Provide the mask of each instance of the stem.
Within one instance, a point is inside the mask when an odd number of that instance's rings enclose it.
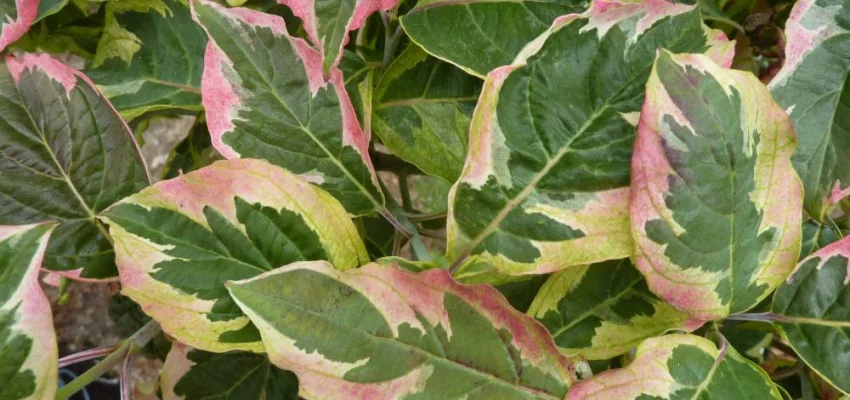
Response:
[[[103,357],[116,350],[120,345],[109,345],[86,350],[66,356],[60,359],[59,360],[59,368],[63,368],[73,364],[97,358]]]
[[[789,368],[783,369],[771,375],[770,376],[773,381],[779,381],[800,373],[804,369],[805,365],[801,360],[797,360],[795,364]]]
[[[780,320],[779,316],[769,312],[763,313],[748,313],[733,315],[726,317],[727,320],[744,321],[748,321],[771,322]]]
[[[395,31],[391,34],[390,24],[388,16],[386,12],[381,12],[381,16],[385,31],[385,38],[384,53],[382,63],[383,67],[386,68],[392,60],[396,49],[400,41],[402,30],[400,25],[396,27]]]
[[[133,348],[133,346],[140,348],[145,346],[154,336],[160,332],[160,325],[155,321],[152,320],[144,326],[130,337],[122,341],[115,351],[114,351],[101,361],[81,375],[58,390],[56,394],[56,400],[65,400],[84,388],[111,369],[120,362],[124,361]]]
[[[406,217],[412,221],[426,221],[435,220],[447,217],[447,211],[443,211],[441,212],[419,214],[405,212],[402,212],[402,215]]]
[[[408,182],[408,174],[404,173],[397,174],[398,180],[399,189],[401,194],[402,206],[403,210],[407,212],[413,212],[412,202]]]
[[[131,376],[132,372],[132,363],[135,357],[134,349],[136,349],[135,345],[131,345],[131,350],[127,354],[124,361],[120,378],[120,384],[121,400],[132,400],[133,396],[132,389],[132,380]]]

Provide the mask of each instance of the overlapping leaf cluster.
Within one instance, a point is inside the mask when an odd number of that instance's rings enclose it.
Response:
[[[751,27],[754,2],[734,0],[692,4],[670,0],[514,1],[393,0],[220,2],[215,0],[108,0],[104,2],[18,0],[1,8],[0,130],[0,399],[50,399],[56,394],[58,351],[48,303],[38,278],[116,282],[140,312],[135,320],[154,320],[169,347],[155,395],[161,398],[458,399],[832,398],[850,394],[850,241],[847,197],[850,193],[850,1],[838,0],[775,1],[770,23]],[[191,129],[170,154],[160,177],[151,176],[139,144],[146,127],[172,116],[195,118]],[[784,39],[763,45],[770,26]]]

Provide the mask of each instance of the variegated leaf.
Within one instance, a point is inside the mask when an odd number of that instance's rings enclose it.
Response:
[[[165,0],[165,11],[151,9],[143,11],[131,10],[115,16],[119,24],[140,42],[139,50],[127,61],[117,57],[110,58],[97,68],[86,71],[88,75],[126,118],[131,119],[147,112],[171,109],[201,111],[200,88],[204,51],[207,40],[205,33],[192,19],[187,5],[178,0]]]
[[[783,399],[767,374],[755,364],[741,356],[734,348],[728,346],[720,350],[709,340],[694,335],[676,334],[648,339],[638,347],[633,361],[626,368],[608,371],[575,385],[567,396],[567,400],[601,399],[633,400],[654,399],[706,399],[747,399],[752,400],[771,399],[778,400]]]
[[[416,165],[425,172],[453,182],[459,177],[467,151],[468,133],[471,116],[480,91],[481,81],[446,63],[429,56],[417,45],[410,45],[387,69],[374,92],[372,128],[385,145],[397,156]]]
[[[846,162],[850,157],[850,120],[847,116],[850,111],[850,80],[846,79],[850,71],[850,25],[847,21],[850,16],[850,3],[846,0],[801,0],[796,2],[786,25],[785,64],[771,82],[770,88],[775,99],[789,114],[796,128],[799,146],[792,160],[805,185],[805,210],[813,218],[823,221],[830,206],[850,193],[850,165]]]
[[[50,234],[55,225],[51,224],[18,226],[0,226],[0,399],[9,400],[29,399],[34,400],[52,399],[57,388],[58,352],[49,301],[42,290],[38,280],[39,271]]]
[[[193,349],[180,343],[174,343],[165,361],[160,377],[163,400],[194,400],[217,399],[248,400],[298,400],[298,382],[296,376],[291,372],[279,369],[270,363],[266,355],[239,351],[216,354]]]
[[[120,202],[105,212],[101,218],[108,224],[115,243],[116,259],[122,283],[122,292],[141,305],[144,311],[162,325],[163,330],[181,342],[203,350],[219,352],[236,349],[263,351],[258,333],[227,294],[223,281],[249,278],[295,261],[306,260],[327,260],[340,269],[354,268],[369,260],[355,227],[342,207],[334,198],[288,172],[261,160],[244,159],[223,161],[171,180],[160,182]]]
[[[496,271],[502,275],[536,274],[557,271],[569,266],[630,257],[633,251],[628,226],[629,170],[635,127],[656,48],[661,47],[677,51],[705,51],[727,62],[732,48],[721,33],[707,30],[702,24],[697,7],[659,0],[641,2],[597,0],[585,14],[560,17],[544,35],[534,41],[514,64],[489,73],[470,128],[470,149],[462,175],[450,193],[447,256],[459,264],[470,256],[468,265],[460,268],[459,279]]]
[[[7,46],[20,38],[27,32],[38,16],[39,12],[39,0],[3,0],[0,4],[0,51],[3,51]]]
[[[801,261],[792,275],[780,286],[775,295],[772,310],[777,320],[776,324],[798,355],[813,369],[834,386],[850,395],[850,330],[850,236],[827,246]]]
[[[340,62],[343,56],[343,50],[348,40],[349,32],[361,27],[368,16],[377,11],[391,10],[400,0],[333,0],[329,1],[307,0],[278,0],[278,3],[288,6],[292,10],[293,14],[302,20],[304,28],[308,36],[315,46],[321,49],[321,68],[326,75],[331,74]]]
[[[772,100],[769,91],[751,73],[724,69],[703,55],[675,55],[661,50],[646,88],[646,98],[638,129],[632,168],[631,226],[636,245],[636,264],[647,279],[650,289],[666,301],[700,319],[709,320],[748,310],[772,292],[793,268],[801,245],[802,184],[793,169],[790,158],[796,146],[793,128],[785,112]]]
[[[687,315],[661,300],[651,293],[640,273],[627,258],[625,259],[566,269],[551,276],[541,288],[527,312],[548,328],[557,344],[566,355],[579,355],[595,360],[608,359],[624,353],[648,338],[676,329],[691,331],[702,325],[702,321],[690,321]]]
[[[52,221],[61,222],[52,235],[44,262],[45,268],[73,277],[88,279],[114,278],[116,274],[113,250],[95,216],[108,206],[148,185],[147,172],[132,133],[109,102],[96,91],[91,81],[79,72],[46,55],[27,54],[19,59],[10,56],[0,68],[0,150],[0,224],[13,225]]]
[[[468,73],[483,78],[492,70],[498,67],[511,64],[526,45],[549,28],[552,22],[559,16],[582,11],[585,1],[577,0],[558,1],[554,0],[476,0],[468,1],[446,0],[420,0],[412,11],[401,18],[401,24],[412,41],[436,57],[456,65]]]
[[[300,395],[308,399],[513,399],[562,399],[574,379],[574,366],[568,358],[560,354],[545,329],[529,317],[517,311],[492,287],[459,285],[445,270],[436,269],[414,274],[396,268],[374,265],[343,272],[336,271],[326,262],[300,262],[253,278],[228,284],[231,295],[260,330],[270,358],[277,366],[294,371],[299,378]]]
[[[207,47],[202,85],[202,97],[214,145],[225,158],[260,158],[285,168],[320,186],[339,199],[351,214],[362,215],[383,207],[384,199],[368,154],[369,137],[361,129],[343,83],[343,77],[338,69],[332,69],[329,82],[325,82],[321,69],[321,56],[304,41],[287,35],[282,17],[242,8],[225,8],[209,0],[194,0],[194,13],[210,37]]]

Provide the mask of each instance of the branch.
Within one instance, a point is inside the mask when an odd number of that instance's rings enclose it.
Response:
[[[63,400],[70,397],[87,386],[110,370],[116,365],[126,360],[129,353],[135,348],[142,348],[157,334],[161,331],[160,325],[155,321],[152,320],[144,326],[130,337],[122,341],[115,351],[114,351],[101,361],[81,375],[58,390],[56,394],[56,400]]]

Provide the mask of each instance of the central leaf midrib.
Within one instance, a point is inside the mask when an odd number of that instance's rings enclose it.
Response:
[[[262,79],[264,84],[268,87],[275,98],[284,109],[292,115],[294,120],[298,121],[301,130],[305,133],[327,154],[329,158],[359,190],[363,194],[371,201],[376,208],[380,209],[384,209],[383,203],[376,200],[366,188],[362,186],[340,162],[308,128],[304,126],[302,122],[279,95],[277,89],[273,86],[262,72],[254,60],[250,57],[250,53],[243,48],[242,41],[232,40],[236,46],[250,62],[255,71]],[[277,35],[268,28],[264,27],[259,27],[259,29],[268,29],[274,37],[288,41],[291,48],[293,48],[293,55],[298,61],[305,73],[305,77],[309,80],[309,74],[303,61],[294,51],[294,45],[285,35]],[[216,18],[210,18],[214,23],[218,25],[220,31],[228,32],[228,29]],[[324,89],[336,91],[331,80],[325,84],[329,84],[333,87]],[[344,125],[344,118],[340,109],[341,126]],[[252,27],[251,25],[237,19],[238,23]],[[337,92],[337,97],[342,108],[342,100]],[[230,16],[221,15],[225,18],[230,18]],[[313,98],[311,94],[311,106]],[[367,163],[364,158],[364,165]],[[344,143],[342,147],[346,147]]]
[[[395,337],[389,338],[381,337],[365,331],[361,329],[342,324],[334,320],[327,318],[325,314],[306,308],[299,304],[291,302],[279,297],[269,296],[261,292],[250,290],[252,294],[274,301],[282,302],[291,307],[323,320],[327,323],[338,328],[338,330],[344,332],[345,330],[356,331],[375,340],[385,342],[392,346],[398,346],[424,355],[424,358],[439,362],[447,362],[463,370],[467,370],[474,375],[480,375],[488,379],[489,382],[499,384],[521,392],[527,392],[536,395],[556,399],[557,397],[545,392],[516,383],[510,382],[502,378],[480,370],[448,358],[441,358],[434,354],[409,344],[402,342]],[[330,376],[323,371],[311,369],[313,372],[328,376]],[[329,375],[334,379],[345,380],[342,376]],[[275,328],[276,332],[286,337],[288,336]],[[255,308],[251,307],[253,312],[259,314]],[[262,317],[271,325],[270,321],[264,316]],[[568,382],[565,382],[565,386],[569,386]],[[299,352],[304,350],[298,348]],[[389,326],[389,321],[385,321]]]

